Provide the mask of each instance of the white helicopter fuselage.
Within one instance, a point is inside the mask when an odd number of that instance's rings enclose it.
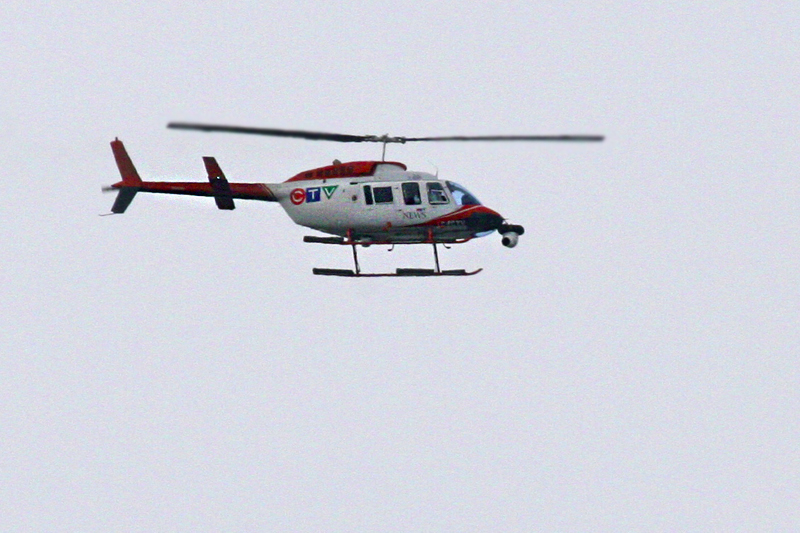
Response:
[[[500,215],[482,205],[464,188],[452,182],[439,180],[436,176],[425,172],[409,171],[401,163],[383,162],[354,162],[334,165],[302,173],[282,183],[267,185],[292,220],[297,224],[330,234],[366,240],[404,242],[419,242],[428,239],[464,239],[489,234],[503,222]]]

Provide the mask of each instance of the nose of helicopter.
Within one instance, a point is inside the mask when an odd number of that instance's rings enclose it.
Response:
[[[500,214],[493,210],[484,206],[480,206],[476,209],[466,218],[467,227],[471,230],[477,232],[486,232],[500,229],[504,222],[504,218]]]

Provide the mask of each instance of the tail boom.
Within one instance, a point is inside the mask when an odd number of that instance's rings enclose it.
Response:
[[[117,214],[124,213],[138,192],[213,197],[220,209],[234,209],[233,199],[256,200],[277,202],[276,194],[264,183],[229,183],[215,159],[211,157],[203,157],[208,174],[209,182],[177,182],[143,181],[138,174],[123,144],[118,138],[110,143],[122,180],[104,189],[113,191],[118,189],[119,193],[110,212]]]
[[[270,201],[277,201],[275,195],[266,184],[254,183],[229,183],[230,192],[217,191],[211,183],[193,182],[156,182],[144,181],[139,188],[139,192],[212,197],[225,197],[239,199]],[[117,188],[116,184],[112,187]]]

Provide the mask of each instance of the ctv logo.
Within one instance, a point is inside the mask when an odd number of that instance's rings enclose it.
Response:
[[[332,185],[334,186],[329,186],[302,188],[293,189],[290,194],[290,200],[295,205],[299,205],[303,203],[307,203],[320,202],[323,191],[326,198],[330,199],[335,191],[338,187],[338,185]]]

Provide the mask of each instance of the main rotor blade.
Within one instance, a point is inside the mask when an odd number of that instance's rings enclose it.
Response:
[[[503,135],[499,136],[447,136],[433,137],[403,138],[403,142],[430,141],[556,141],[579,142],[599,142],[604,140],[604,136],[600,135]]]
[[[603,135],[510,135],[488,136],[447,136],[425,137],[406,137],[382,135],[351,135],[345,134],[271,128],[261,128],[238,126],[175,122],[171,122],[166,126],[173,129],[196,130],[210,132],[223,132],[297,138],[312,140],[324,140],[342,142],[366,142],[397,143],[431,141],[536,141],[577,142],[597,142],[605,140]]]
[[[166,126],[173,129],[196,130],[210,132],[224,132],[250,134],[265,135],[270,136],[299,138],[311,140],[325,140],[343,142],[363,142],[374,139],[372,136],[361,136],[331,133],[306,131],[300,130],[290,130],[270,128],[260,128],[236,126],[217,125],[193,123],[171,122]]]

